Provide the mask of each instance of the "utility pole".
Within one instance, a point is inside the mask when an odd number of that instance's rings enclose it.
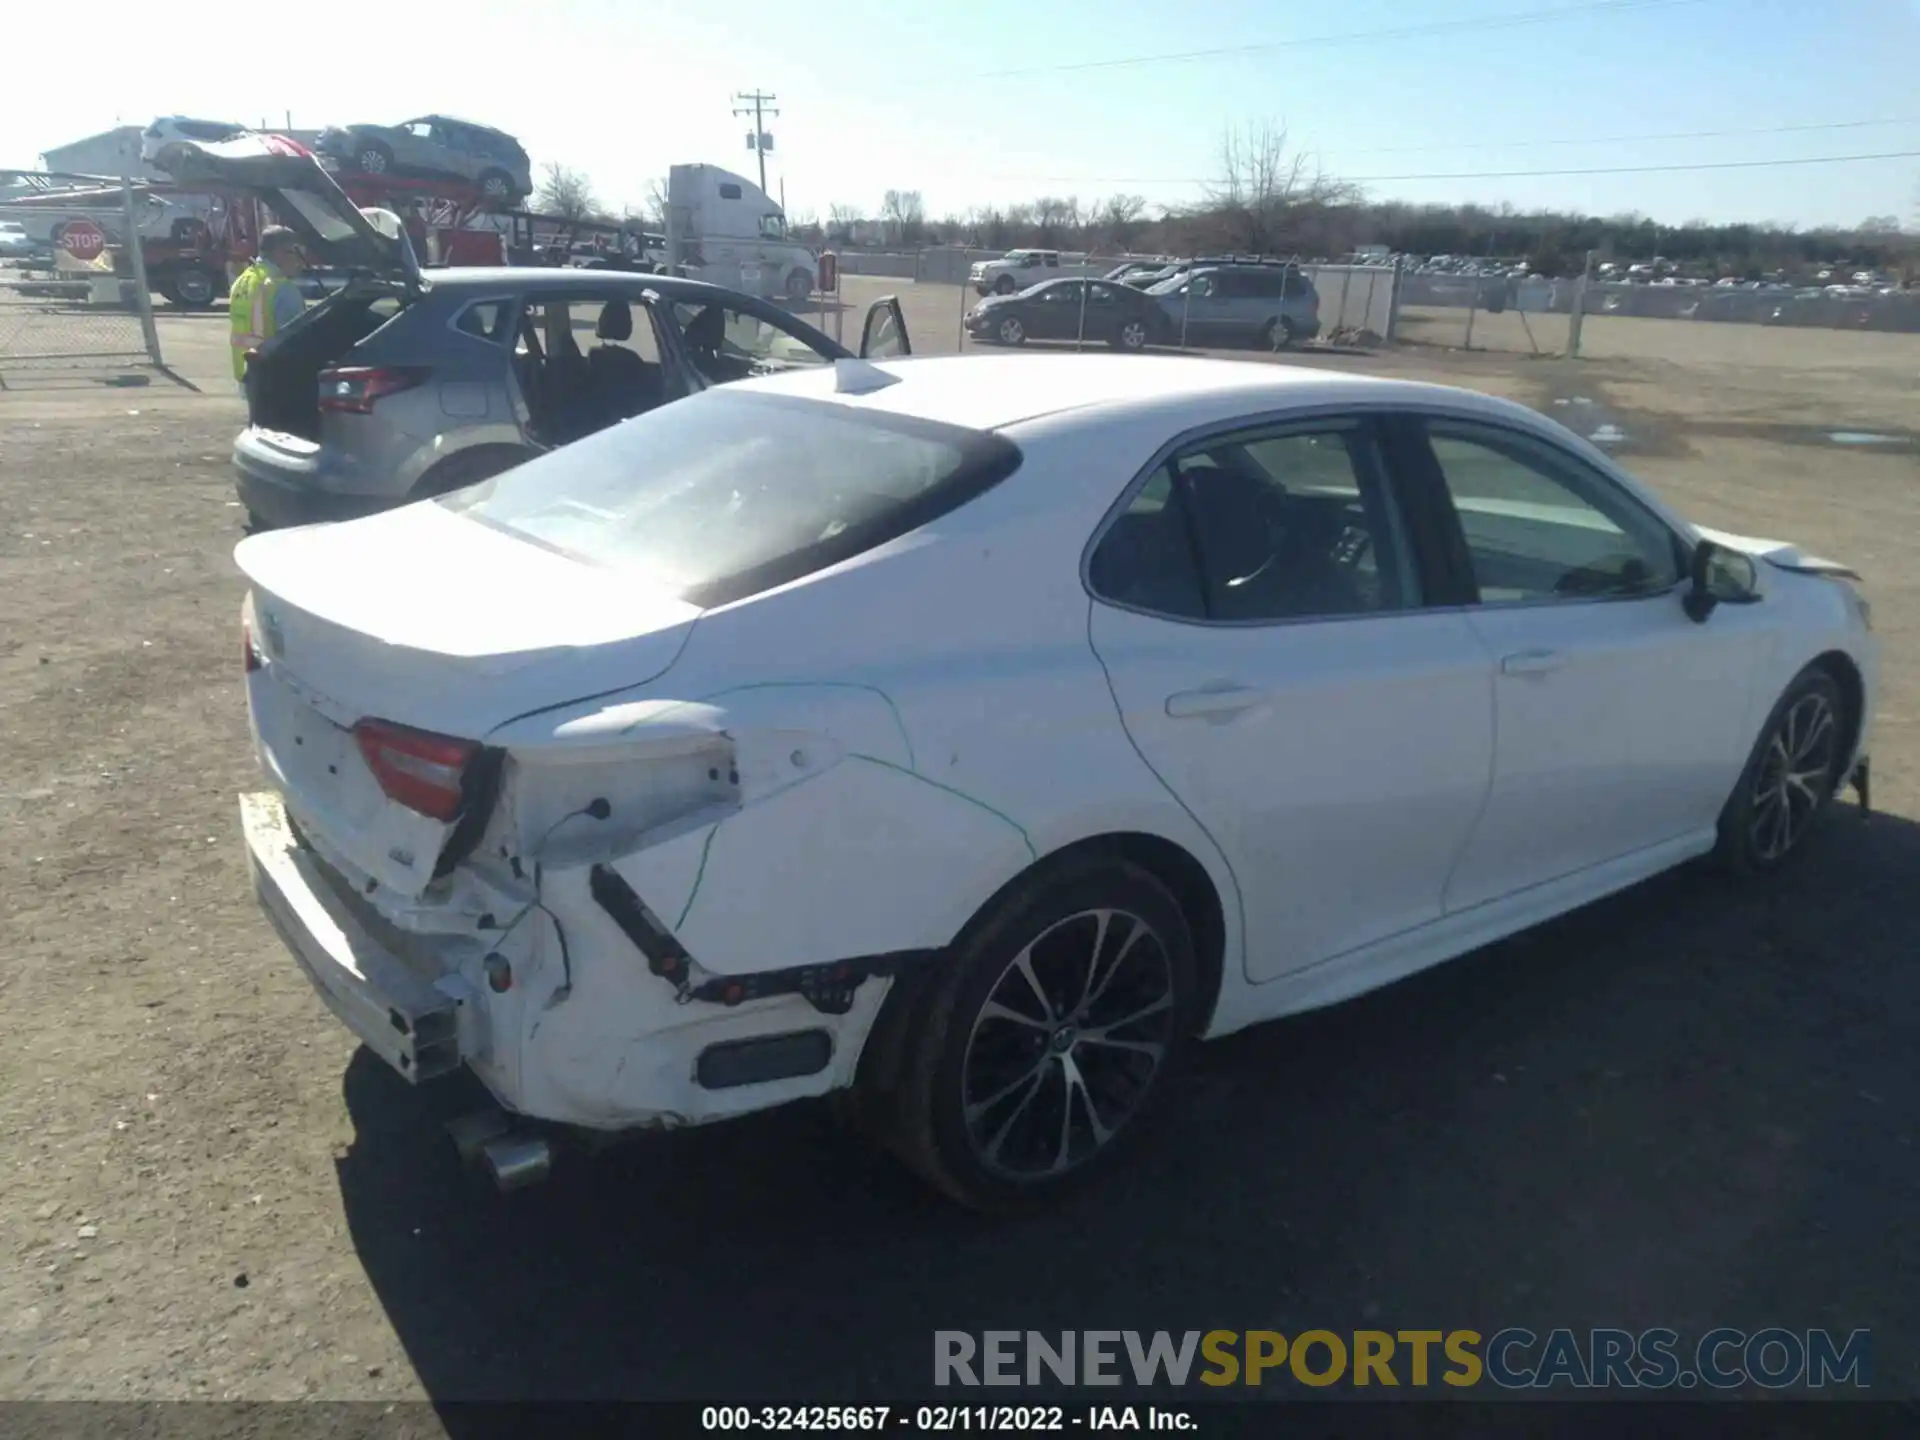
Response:
[[[737,117],[753,116],[754,130],[748,138],[750,148],[755,151],[758,161],[760,190],[766,192],[765,153],[772,148],[772,136],[766,131],[764,121],[767,116],[778,116],[779,111],[768,106],[777,96],[756,91],[748,93],[735,93],[734,101],[748,103],[736,107],[732,113]]]

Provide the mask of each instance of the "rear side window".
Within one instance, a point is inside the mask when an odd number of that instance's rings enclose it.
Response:
[[[511,332],[518,308],[512,300],[495,299],[476,302],[464,308],[454,322],[454,328],[461,332],[494,343],[502,343]]]
[[[741,187],[737,184],[724,182],[719,185],[719,194],[721,198],[736,200],[742,198]]]
[[[1014,472],[1022,458],[1016,446],[998,435],[793,397],[739,393],[720,387],[648,412],[436,502],[477,521],[587,564],[625,572],[702,607],[722,605],[815,573],[898,538],[966,504]]]

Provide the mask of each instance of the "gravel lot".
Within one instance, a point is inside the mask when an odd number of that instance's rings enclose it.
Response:
[[[1887,651],[1871,822],[1838,813],[1804,868],[1764,892],[1678,874],[1353,1004],[1261,1028],[1202,1051],[1174,1126],[1113,1183],[1048,1216],[996,1226],[949,1211],[807,1107],[637,1146],[531,1193],[497,1198],[460,1171],[434,1120],[447,1101],[394,1081],[326,1014],[253,906],[236,835],[234,793],[253,782],[240,693],[234,508],[225,455],[242,407],[225,392],[220,321],[168,317],[163,338],[176,369],[211,393],[52,387],[0,396],[0,828],[0,1123],[9,1174],[0,1219],[0,1396],[20,1398],[786,1397],[841,1401],[922,1393],[935,1328],[1572,1327],[1871,1327],[1878,1391],[1920,1394],[1915,1067],[1920,919],[1920,447],[1914,338],[1590,319],[1607,358],[1575,363],[1420,351],[1308,362],[1443,379],[1517,396],[1574,422],[1617,425],[1633,464],[1702,521],[1801,541],[1864,569]],[[951,349],[962,298],[952,287],[901,286],[918,350]],[[1886,432],[1905,443],[1834,445],[1827,431]]]

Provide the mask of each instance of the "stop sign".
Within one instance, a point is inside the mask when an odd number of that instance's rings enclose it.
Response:
[[[78,262],[90,262],[97,258],[105,248],[106,238],[99,226],[92,221],[82,218],[67,222],[62,230],[59,241],[60,248]]]

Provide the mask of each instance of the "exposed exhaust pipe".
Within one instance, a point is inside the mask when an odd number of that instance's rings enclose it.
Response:
[[[550,1175],[552,1156],[547,1140],[534,1136],[509,1134],[485,1141],[478,1147],[480,1155],[497,1188],[503,1192],[527,1188],[545,1181]]]

